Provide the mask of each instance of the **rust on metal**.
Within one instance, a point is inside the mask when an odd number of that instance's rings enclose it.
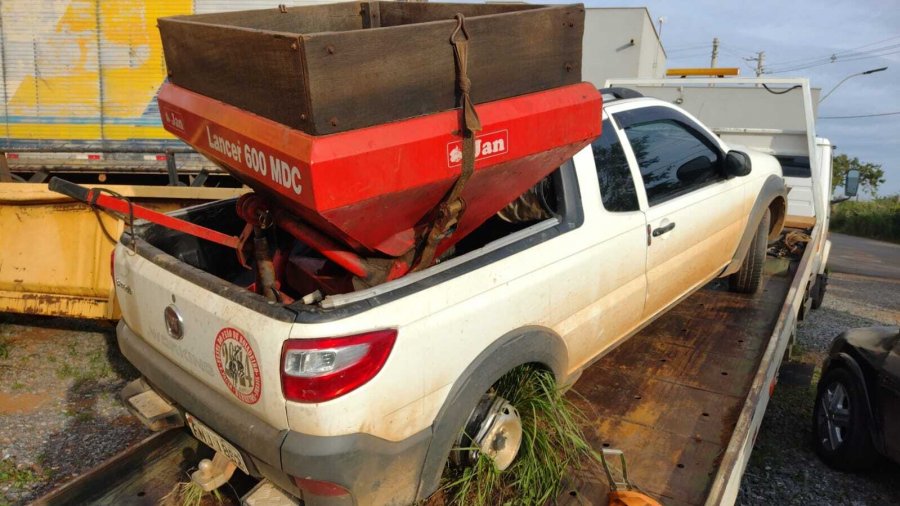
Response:
[[[722,281],[714,282],[688,298],[586,370],[574,387],[577,394],[571,399],[586,412],[591,423],[587,430],[588,439],[595,449],[616,448],[625,451],[631,481],[664,504],[693,505],[705,503],[724,454],[741,415],[741,411],[779,317],[790,282],[788,261],[770,259],[764,292],[752,297],[727,292]],[[568,499],[605,498],[608,491],[602,473],[589,473],[573,477]]]
[[[213,453],[183,430],[172,430],[152,435],[138,444],[132,446],[98,466],[36,500],[33,504],[41,506],[50,506],[76,504],[117,504],[158,505],[177,483],[187,480],[185,471],[196,465],[199,460]],[[221,504],[238,504],[237,500],[229,495],[229,489],[224,487],[225,501]]]

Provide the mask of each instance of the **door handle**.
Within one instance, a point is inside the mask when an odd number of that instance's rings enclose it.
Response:
[[[657,237],[670,231],[675,228],[675,222],[671,222],[666,225],[653,229],[652,234],[653,237]]]

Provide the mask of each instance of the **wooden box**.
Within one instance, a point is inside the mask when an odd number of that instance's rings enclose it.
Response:
[[[470,39],[468,65],[472,98],[476,104],[580,82],[584,9],[582,4],[551,6],[516,4],[458,4],[377,2],[344,3],[159,18],[159,25],[170,81],[180,86],[314,135],[335,133],[459,107],[454,55],[450,37],[457,25],[454,15],[462,12]]]

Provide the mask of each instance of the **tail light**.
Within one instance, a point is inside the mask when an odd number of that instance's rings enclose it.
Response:
[[[350,392],[368,382],[380,371],[387,359],[395,342],[397,330],[391,329],[370,332],[358,335],[334,338],[312,339],[296,339],[286,341],[283,347],[281,376],[283,393],[288,400],[307,403],[317,403],[334,399]]]

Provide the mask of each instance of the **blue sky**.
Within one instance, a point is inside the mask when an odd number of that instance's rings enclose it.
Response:
[[[771,71],[790,70],[773,74],[784,77],[808,77],[814,87],[822,88],[824,94],[849,74],[886,66],[887,71],[849,79],[820,105],[819,116],[839,116],[894,112],[900,112],[900,2],[871,0],[814,2],[809,0],[744,2],[721,0],[676,1],[656,0],[619,0],[615,2],[584,2],[587,6],[608,7],[647,6],[655,23],[663,16],[662,42],[668,52],[668,67],[709,67],[713,36],[720,39],[719,66],[740,66],[742,75],[752,76],[755,63],[743,60],[765,50],[765,68]],[[838,152],[869,162],[881,164],[888,180],[879,190],[879,195],[900,194],[900,115],[853,119],[819,119],[818,134],[828,138],[838,147]],[[829,61],[832,54],[838,55],[835,61],[805,68],[795,68]]]

